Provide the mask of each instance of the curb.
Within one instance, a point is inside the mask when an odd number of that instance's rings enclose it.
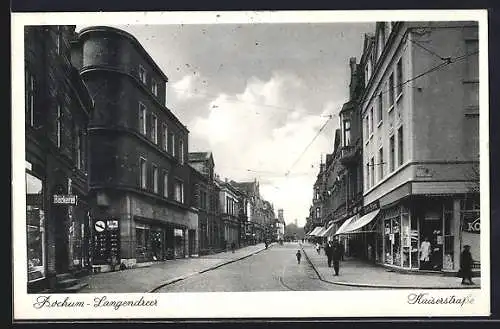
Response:
[[[166,286],[186,279],[195,275],[204,273],[221,267],[230,264],[250,257],[261,252],[267,249],[263,248],[243,256],[233,259],[228,260],[213,266],[208,267],[204,269],[174,278],[162,283],[159,285],[145,292],[147,293],[153,293],[162,288]],[[267,248],[269,249],[272,245]]]
[[[343,286],[360,287],[373,288],[406,289],[479,289],[482,287],[479,285],[459,287],[426,287],[404,286],[385,285],[379,284],[368,284],[349,282],[337,282],[324,279],[310,259],[306,252],[301,243],[300,247],[305,255],[308,262],[312,267],[319,279],[324,282],[331,284]]]

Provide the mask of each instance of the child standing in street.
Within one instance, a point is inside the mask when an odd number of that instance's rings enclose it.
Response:
[[[301,258],[301,254],[300,250],[297,250],[296,256],[298,264],[300,264]]]

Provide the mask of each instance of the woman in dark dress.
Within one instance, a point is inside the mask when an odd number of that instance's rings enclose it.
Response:
[[[470,247],[469,245],[465,245],[460,258],[460,275],[462,278],[462,284],[474,284],[472,281],[472,264],[473,262],[472,257],[470,251]]]

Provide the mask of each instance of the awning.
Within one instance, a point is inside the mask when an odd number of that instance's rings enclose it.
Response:
[[[365,226],[375,219],[375,218],[378,214],[380,211],[380,209],[373,211],[358,218],[350,222],[348,226],[342,233],[350,233],[355,231]]]
[[[307,235],[311,236],[315,236],[319,231],[322,227],[316,227]]]
[[[334,235],[336,235],[343,234],[346,229],[349,225],[357,216],[358,215],[354,215],[346,220],[344,222],[335,233]]]
[[[333,231],[335,224],[333,223],[331,224],[330,224],[326,230],[322,233],[322,236],[327,237],[333,234],[335,232]]]
[[[316,234],[317,237],[321,237],[320,238],[325,236],[326,228],[322,227],[318,234]]]

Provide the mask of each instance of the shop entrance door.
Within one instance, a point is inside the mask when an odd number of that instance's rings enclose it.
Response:
[[[443,241],[442,222],[442,218],[438,216],[434,216],[426,215],[423,223],[421,226],[421,241],[425,240],[426,236],[431,244],[430,263],[430,268],[427,270],[441,271],[443,263]]]
[[[196,231],[194,230],[190,230],[188,231],[189,251],[189,256],[191,256],[194,254],[195,254]]]
[[[69,268],[69,249],[68,251],[69,235],[68,237],[69,232],[67,222],[67,206],[60,206],[58,207],[54,207],[55,231],[55,247],[56,273],[64,273],[68,272]]]

